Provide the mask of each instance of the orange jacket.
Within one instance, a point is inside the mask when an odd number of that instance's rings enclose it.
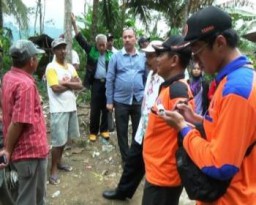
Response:
[[[207,203],[197,202],[201,205],[211,204],[218,205],[255,205],[256,203],[256,150],[254,147],[249,156],[244,157],[248,147],[256,141],[256,74],[251,68],[241,68],[244,64],[249,63],[246,58],[242,56],[223,68],[216,78],[218,86],[209,107],[208,112],[205,116],[203,123],[207,140],[201,138],[199,133],[195,130],[188,131],[183,141],[184,147],[192,159],[201,169],[205,173],[212,177],[222,180],[233,178],[230,185],[225,194],[214,203]]]
[[[178,146],[177,141],[177,137],[178,133],[175,129],[170,127],[162,118],[152,111],[149,115],[149,121],[144,140],[143,149],[143,154],[145,165],[146,173],[146,177],[147,181],[154,185],[163,186],[177,186],[181,184],[181,182],[176,166],[175,152],[177,151]],[[192,94],[190,90],[189,86],[186,81],[182,79],[183,75],[182,75],[165,82],[161,85],[159,95],[152,109],[156,111],[161,104],[166,110],[173,110],[178,101],[182,100],[186,100],[192,97]]]

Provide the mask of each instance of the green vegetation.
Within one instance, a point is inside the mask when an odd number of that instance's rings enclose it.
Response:
[[[125,0],[107,0],[97,1],[95,0],[93,6],[89,6],[85,14],[77,17],[77,21],[84,36],[92,43],[94,43],[94,37],[95,33],[106,33],[111,32],[114,36],[114,46],[119,49],[122,48],[122,29],[125,27],[133,27],[139,36],[144,35],[149,36],[153,39],[157,39],[161,36],[168,36],[170,33],[175,34],[181,33],[185,21],[188,15],[207,5],[212,5],[214,1],[212,0],[184,0],[180,1],[174,0],[151,0],[153,1],[143,0],[139,1],[133,0],[129,1]],[[5,0],[0,0],[0,24],[3,14],[10,14],[14,13],[18,23],[19,27],[26,30],[26,28],[28,17],[37,8],[28,8],[23,4],[21,0],[13,0],[9,1]],[[248,15],[250,14],[237,11],[238,5],[242,5],[247,2],[242,0],[235,3],[234,6],[227,5],[223,5],[231,15],[236,26],[237,26],[243,22],[241,26],[237,29],[240,35],[240,36],[246,33],[250,28],[251,23],[256,21],[255,15]],[[0,46],[3,50],[2,60],[0,64],[0,74],[1,76],[11,67],[11,61],[9,57],[8,52],[12,40],[11,31],[6,28],[0,27]],[[239,48],[250,57],[256,67],[256,56],[254,52],[256,51],[256,44],[241,38]],[[73,41],[73,48],[78,52],[80,59],[80,70],[77,72],[83,81],[85,70],[86,60],[86,56],[84,52],[77,43],[76,41]],[[89,91],[85,90],[78,94],[78,102],[88,102],[90,94]],[[37,80],[39,89],[41,94],[44,99],[47,98],[45,82]],[[160,19],[166,22],[170,29],[167,31],[159,31],[158,26]],[[41,1],[37,0],[37,6],[41,5]],[[140,26],[136,26],[138,21],[142,22]]]

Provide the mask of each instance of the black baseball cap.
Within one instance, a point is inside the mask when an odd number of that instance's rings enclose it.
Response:
[[[146,42],[150,42],[150,38],[148,38],[143,36],[139,38],[138,43],[139,44],[145,43]]]
[[[172,36],[171,36],[162,43],[162,45],[153,45],[153,46],[157,53],[158,52],[168,51],[189,53],[191,52],[190,48],[189,48],[186,46],[181,46],[185,44],[184,37],[183,37],[179,35],[174,35]]]
[[[209,6],[209,7],[204,8],[191,16],[187,21],[186,23],[185,32],[185,41],[190,42],[186,45],[188,45],[196,41],[219,32],[222,32],[228,29],[232,28],[232,22],[231,18],[228,13],[218,8],[213,6]]]
[[[167,51],[168,52],[174,52],[174,53],[179,55],[180,58],[184,68],[187,66],[191,57],[191,49],[190,47],[185,45],[184,42],[184,37],[183,37],[179,35],[173,36],[171,36],[159,46],[157,45],[152,45],[155,50],[156,53],[159,53]]]

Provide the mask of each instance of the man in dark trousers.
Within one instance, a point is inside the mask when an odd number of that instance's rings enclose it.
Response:
[[[132,141],[136,133],[140,118],[141,114],[141,106],[146,78],[147,74],[147,70],[145,66],[145,55],[137,50],[135,46],[136,44],[136,35],[135,31],[131,28],[125,28],[122,35],[124,47],[119,51],[113,55],[109,63],[107,75],[106,80],[106,84],[107,110],[115,112],[116,126],[118,143],[120,150],[122,161],[123,166],[125,162],[128,154],[129,149],[128,138],[128,132],[129,118],[131,118],[132,126]]]
[[[87,59],[86,72],[84,82],[84,86],[91,89],[91,97],[90,128],[90,133],[89,138],[92,142],[96,141],[99,130],[102,138],[109,139],[108,120],[108,111],[106,107],[106,98],[105,93],[106,89],[105,87],[107,70],[109,61],[112,55],[112,52],[107,50],[107,39],[106,35],[102,34],[98,34],[96,37],[96,46],[90,45],[79,31],[76,24],[76,20],[74,15],[72,13],[71,18],[72,24],[76,35],[75,38],[81,47],[83,48],[87,55]]]
[[[147,61],[146,62],[147,68],[150,70],[148,75],[144,93],[142,106],[141,111],[141,116],[137,131],[135,137],[135,139],[130,148],[123,172],[118,184],[117,188],[113,190],[103,191],[103,197],[107,199],[113,199],[124,200],[127,198],[132,198],[143,177],[145,173],[145,169],[142,154],[142,145],[143,139],[147,125],[148,118],[148,114],[158,94],[160,85],[164,81],[156,72],[156,54],[154,49],[151,45],[161,45],[163,42],[155,40],[150,43],[146,48],[142,49],[145,53]]]
[[[0,156],[5,155],[7,160],[7,164],[0,163],[0,168],[2,168],[10,162],[16,169],[18,176],[19,184],[18,195],[15,204],[24,205],[30,204],[37,205],[46,205],[46,182],[49,147],[47,139],[45,121],[39,95],[35,81],[32,75],[36,70],[38,66],[39,58],[38,54],[44,53],[44,51],[36,48],[34,44],[30,41],[21,39],[15,42],[10,49],[10,54],[13,64],[10,70],[4,75],[2,85],[2,96],[4,96],[2,100],[3,122],[4,149],[0,151]]]

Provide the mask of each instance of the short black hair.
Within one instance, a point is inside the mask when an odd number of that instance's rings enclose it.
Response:
[[[180,63],[183,68],[186,69],[186,68],[189,64],[191,59],[191,50],[188,48],[184,48],[182,52],[181,51],[177,51],[177,53],[180,59]]]
[[[206,42],[208,44],[209,48],[212,48],[215,41],[217,37],[217,36],[222,35],[224,36],[227,42],[227,45],[231,48],[236,48],[238,44],[239,40],[239,37],[237,33],[234,29],[230,28],[231,29],[228,29],[220,33],[216,33],[210,36],[200,39],[202,41]]]
[[[24,60],[16,59],[12,58],[12,65],[15,67],[20,68],[25,66],[30,59],[22,59]]]
[[[169,56],[172,56],[177,55],[179,58],[180,64],[183,69],[187,69],[185,68],[189,65],[191,58],[191,50],[189,49],[184,50],[186,51],[182,50],[184,51],[167,51],[169,50],[158,51],[157,50],[156,55],[160,55],[163,52],[167,52]]]

